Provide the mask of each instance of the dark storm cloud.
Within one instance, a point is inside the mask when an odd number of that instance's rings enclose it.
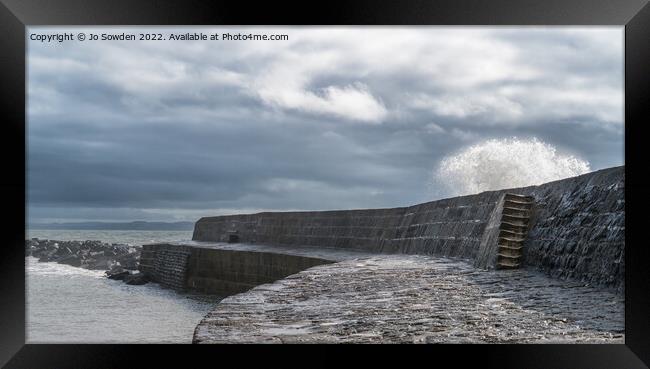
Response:
[[[29,43],[28,74],[28,199],[30,220],[195,220],[198,216],[262,210],[333,209],[399,206],[433,199],[428,187],[432,171],[441,158],[463,147],[492,137],[535,137],[589,161],[593,169],[623,164],[622,79],[622,29],[548,29],[368,28],[364,29],[272,28],[273,33],[288,33],[291,41],[210,43],[98,42],[51,44]],[[29,31],[52,32],[57,29],[34,28]]]

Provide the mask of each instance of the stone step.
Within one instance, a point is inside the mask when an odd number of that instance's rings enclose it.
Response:
[[[517,227],[526,228],[527,226],[528,225],[522,222],[521,222],[503,221],[502,219],[501,224],[504,225],[508,225],[513,227]]]
[[[512,207],[504,206],[503,209],[503,213],[507,213],[516,212],[517,214],[521,214],[525,216],[528,216],[529,212],[530,209],[524,209],[517,207]]]
[[[502,246],[517,247],[523,247],[523,242],[518,242],[503,240],[505,239],[501,238],[497,241],[498,246],[504,245]]]
[[[507,200],[512,199],[514,199],[520,201],[527,201],[531,202],[534,201],[534,196],[516,194],[512,193],[506,193],[504,198]]]
[[[512,235],[521,236],[523,237],[518,237],[523,239],[525,235],[525,233],[519,232],[514,231],[505,229],[501,229],[500,232],[503,233],[507,233]],[[500,237],[502,237],[501,235]]]
[[[522,243],[526,240],[524,238],[520,238],[506,237],[499,237],[500,240],[504,240],[510,242]]]
[[[519,259],[522,255],[522,254],[520,250],[514,250],[510,249],[500,248],[497,253],[497,256],[507,258],[514,258]]]
[[[525,195],[517,193],[511,192],[506,193],[507,196],[526,197],[533,197],[530,195]]]
[[[529,216],[525,215],[519,215],[502,213],[502,219],[505,217],[510,218],[516,220],[526,221],[527,222],[530,218]]]
[[[526,233],[527,228],[526,226],[518,225],[513,225],[506,223],[502,222],[499,228],[503,231],[513,231],[519,233],[520,235],[525,236],[525,231]]]
[[[499,249],[517,250],[519,251],[523,249],[523,246],[513,246],[500,244],[498,245]]]
[[[521,255],[518,255],[504,254],[500,252],[497,255],[498,257],[503,258],[514,260],[517,260],[521,258]]]
[[[500,261],[506,260],[513,261],[517,261],[523,256],[519,253],[505,252],[505,250],[499,250],[497,253],[497,260]]]
[[[519,268],[520,264],[516,262],[500,261],[497,264],[497,268],[500,269],[514,269]]]
[[[520,200],[510,199],[505,199],[504,202],[504,204],[510,204],[523,205],[528,206],[533,204],[533,201]]]
[[[511,214],[516,213],[516,215],[526,216],[530,216],[532,208],[528,207],[524,208],[520,205],[514,204],[510,204],[512,205],[504,206],[502,213]]]
[[[497,268],[502,269],[514,269],[519,268],[522,255],[523,244],[529,227],[530,216],[534,200],[532,196],[523,195],[511,193],[505,193],[502,210],[498,241],[497,245],[498,249],[497,254]]]

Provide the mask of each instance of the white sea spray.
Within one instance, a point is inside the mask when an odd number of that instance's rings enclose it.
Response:
[[[454,196],[478,193],[483,191],[534,185],[587,173],[591,170],[588,162],[571,154],[559,152],[555,147],[536,138],[522,139],[514,138],[491,139],[465,148],[442,159],[433,175],[433,187],[438,191],[443,192],[449,196]]]

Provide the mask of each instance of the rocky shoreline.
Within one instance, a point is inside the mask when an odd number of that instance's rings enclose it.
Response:
[[[30,256],[38,258],[40,262],[54,262],[92,270],[105,270],[107,278],[121,280],[128,284],[137,285],[147,284],[148,280],[144,274],[138,272],[139,261],[142,247],[123,244],[112,244],[95,240],[75,241],[63,241],[33,238],[25,241],[25,256]]]

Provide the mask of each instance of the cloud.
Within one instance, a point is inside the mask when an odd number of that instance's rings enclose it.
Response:
[[[504,96],[494,95],[485,95],[473,96],[468,96],[444,95],[438,96],[424,95],[414,96],[412,103],[413,108],[428,110],[437,116],[459,118],[466,118],[489,115],[495,120],[502,122],[518,119],[523,116],[523,108],[521,104]]]
[[[162,220],[259,209],[272,210],[359,208],[402,206],[434,199],[426,186],[431,180],[431,169],[457,150],[492,139],[515,136],[525,139],[533,137],[589,162],[594,169],[623,164],[622,28],[605,28],[312,27],[227,27],[210,29],[195,28],[190,31],[210,33],[237,32],[289,34],[289,41],[171,42],[72,42],[51,44],[34,42],[28,44],[27,192],[31,219],[139,219]],[[65,31],[93,33],[116,32],[115,28],[65,27]],[[168,28],[125,28],[119,32],[168,32]],[[53,33],[63,28],[30,27],[29,32]],[[436,197],[452,196],[453,191],[440,189]]]
[[[370,123],[381,123],[387,115],[387,110],[380,101],[373,97],[367,86],[361,83],[355,83],[344,87],[330,86],[314,92],[304,90],[302,86],[292,86],[282,85],[261,87],[258,92],[264,102],[283,108],[300,110],[304,112],[331,115],[337,118]]]

